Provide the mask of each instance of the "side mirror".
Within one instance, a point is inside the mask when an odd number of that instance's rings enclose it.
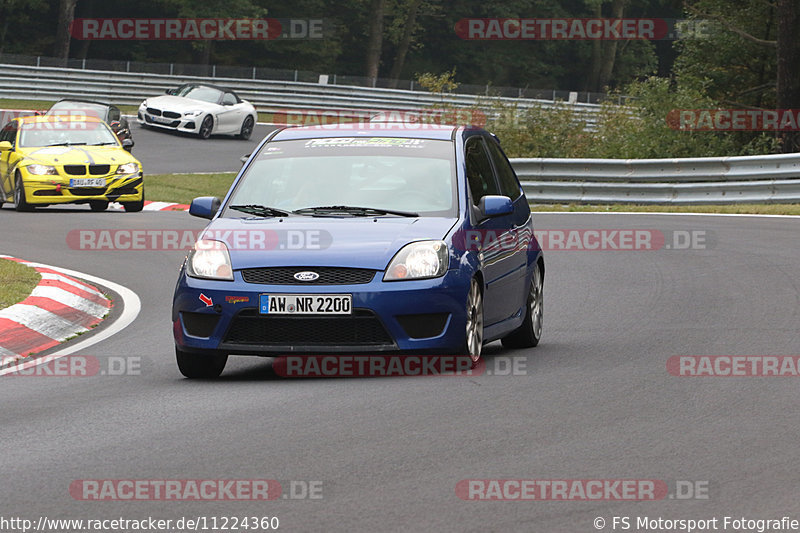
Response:
[[[241,156],[240,159],[241,164],[244,165],[250,157],[253,154],[249,153],[248,154]]]
[[[126,138],[121,141],[123,149],[124,149],[130,153],[131,152],[134,145],[134,141],[130,138]]]
[[[174,95],[175,93],[175,89],[171,88],[169,88],[165,90],[165,94],[170,95]]]
[[[0,152],[13,149],[12,144],[8,141],[0,141]]]
[[[494,195],[489,195],[482,197],[479,203],[479,209],[483,217],[493,217],[507,215],[513,213],[513,205],[511,200],[508,196]]]
[[[189,211],[190,215],[196,216],[201,218],[212,219],[220,208],[221,200],[216,197],[197,197],[192,200]]]

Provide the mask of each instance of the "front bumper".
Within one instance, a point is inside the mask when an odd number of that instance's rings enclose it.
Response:
[[[28,174],[23,168],[22,173],[26,199],[29,204],[42,205],[73,203],[84,203],[95,200],[105,201],[136,202],[142,200],[144,188],[142,172],[122,175],[112,174],[101,176],[79,176],[47,175],[43,176]],[[70,186],[70,179],[80,179],[87,177],[105,179],[106,186],[102,187]]]
[[[200,122],[204,116],[200,115],[188,117],[181,116],[173,118],[152,115],[140,109],[137,115],[137,122],[140,124],[168,130],[197,134],[199,130]]]
[[[429,353],[456,353],[463,344],[466,324],[465,307],[470,281],[468,274],[453,269],[440,278],[414,281],[382,282],[383,271],[378,271],[370,283],[351,285],[263,285],[244,282],[237,271],[233,282],[202,280],[188,277],[182,270],[175,292],[172,315],[175,343],[180,350],[188,352],[271,356],[290,353],[362,353],[396,351],[421,351]],[[353,315],[335,317],[327,315],[260,315],[258,311],[259,294],[352,294]]]

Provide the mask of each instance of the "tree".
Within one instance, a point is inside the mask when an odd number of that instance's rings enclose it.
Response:
[[[375,80],[378,76],[383,39],[384,18],[385,0],[372,0],[370,12],[370,22],[367,47],[366,60],[366,76]]]
[[[69,51],[71,38],[70,33],[70,27],[74,19],[74,14],[77,0],[60,0],[59,5],[56,38],[54,46],[54,56],[61,59],[65,65],[69,55]]]

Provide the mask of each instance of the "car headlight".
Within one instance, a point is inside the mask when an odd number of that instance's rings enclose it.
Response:
[[[197,116],[203,113],[203,111],[201,110],[194,110],[190,111],[184,112],[184,116],[190,117]]]
[[[223,242],[214,240],[200,239],[195,244],[192,250],[189,252],[186,263],[186,271],[189,276],[199,278],[223,280],[233,280],[233,273],[229,253],[227,247]]]
[[[116,174],[130,174],[135,173],[139,171],[139,165],[133,162],[120,165],[117,169]]]
[[[449,254],[447,246],[443,241],[419,241],[410,243],[401,248],[391,261],[383,277],[383,281],[393,281],[432,278],[439,277],[445,274],[449,265]]]
[[[29,173],[33,175],[58,175],[58,174],[54,166],[38,164],[31,164],[26,167]]]

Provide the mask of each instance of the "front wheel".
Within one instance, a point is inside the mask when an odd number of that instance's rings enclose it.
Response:
[[[106,210],[109,204],[109,201],[97,200],[90,200],[89,204],[91,211],[96,212],[101,212]]]
[[[477,364],[480,358],[483,342],[483,303],[481,290],[477,280],[472,278],[466,304],[466,317],[465,340],[461,350],[462,354],[469,355],[473,364]]]
[[[543,326],[543,280],[538,262],[535,266],[526,302],[526,312],[525,317],[521,326],[502,339],[503,346],[509,348],[525,348],[537,346],[541,338]]]
[[[21,212],[27,212],[33,210],[33,206],[26,201],[26,200],[23,182],[21,176],[18,175],[16,179],[14,194],[15,205],[16,211]]]
[[[145,198],[144,192],[142,192],[142,196],[141,200],[137,201],[129,202],[120,202],[126,212],[139,212],[143,210]]]
[[[176,346],[176,359],[180,371],[185,377],[193,379],[211,379],[219,377],[223,371],[227,361],[228,355],[203,355],[188,353],[180,350]]]
[[[252,116],[247,116],[243,122],[242,126],[240,131],[239,138],[243,140],[249,140],[253,132],[254,121]]]
[[[198,134],[201,139],[208,139],[210,136],[213,129],[213,118],[208,114],[203,120],[200,127]]]

